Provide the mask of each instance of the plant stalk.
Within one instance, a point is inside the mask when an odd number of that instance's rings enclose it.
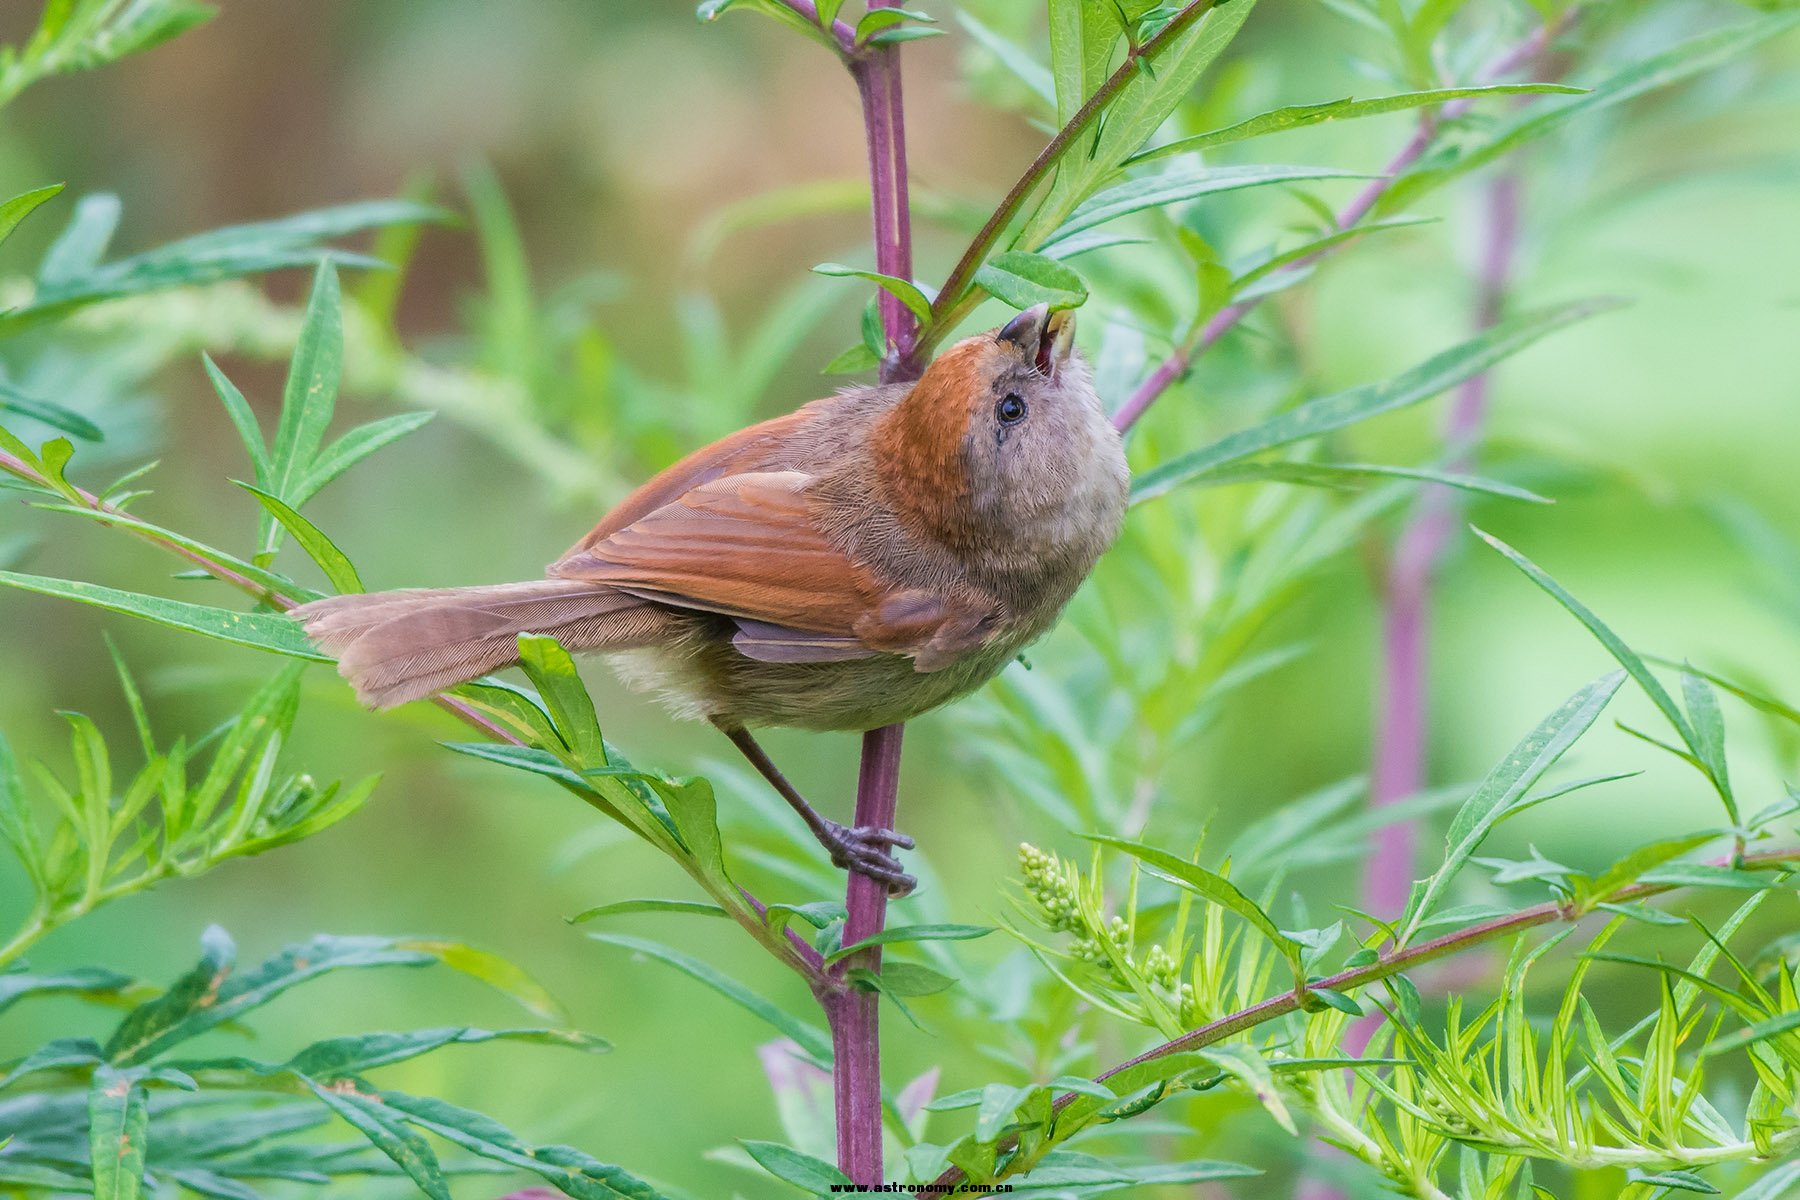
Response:
[[[933,304],[931,318],[918,352],[927,353],[955,323],[950,316],[967,308],[962,294],[1030,196],[1045,182],[1068,147],[1098,121],[1114,97],[1143,69],[1140,63],[1153,56],[1215,7],[1218,0],[1191,0],[1154,35],[1140,44],[1131,46],[1119,67],[1105,80],[1048,142],[992,213],[952,269]]]
[[[1565,901],[1550,901],[1474,924],[1434,939],[1391,951],[1372,964],[1340,971],[1311,983],[1310,987],[1348,993],[1430,962],[1548,924],[1578,921],[1593,909],[1578,910]],[[1101,1084],[1135,1067],[1177,1053],[1209,1047],[1251,1029],[1303,1009],[1303,993],[1297,988],[1268,998],[1163,1043],[1093,1077]],[[1733,855],[1713,860],[1707,865],[1745,869],[1779,867],[1800,862],[1800,846],[1737,856]],[[1680,889],[1681,885],[1640,882],[1626,885],[1594,902],[1616,905],[1633,903]],[[914,1195],[920,1198],[944,1194],[947,1188],[964,1181],[964,1173],[954,1167]],[[1080,1098],[1080,1093],[1067,1093],[1054,1100],[1052,1113],[1059,1113]],[[1001,1151],[1012,1148],[1013,1138],[1000,1142]]]
[[[882,1183],[882,1106],[878,994],[845,982],[850,970],[879,971],[880,950],[872,947],[833,968],[830,987],[820,992],[834,1048],[833,1078],[838,1166],[856,1185],[873,1186]],[[862,104],[869,161],[873,239],[877,271],[909,280],[913,278],[910,215],[901,66],[897,45],[867,47],[849,64]],[[900,760],[904,726],[896,724],[864,733],[854,821],[858,827],[893,828],[897,811]],[[917,326],[912,314],[898,298],[883,290],[879,294],[879,310],[888,347],[880,370],[883,383],[910,382],[923,371],[915,353]],[[844,941],[851,944],[883,931],[888,899],[885,884],[852,872],[846,882]],[[903,0],[870,0],[869,9],[899,7]]]
[[[1260,303],[1260,297],[1227,305],[1173,352],[1115,412],[1112,423],[1122,432],[1129,430],[1161,395],[1192,366],[1192,362],[1234,328]],[[1467,113],[1475,101],[1472,96],[1446,102],[1434,114],[1424,114],[1411,138],[1383,169],[1382,174],[1370,182],[1338,214],[1335,222],[1339,230],[1347,230],[1362,222],[1399,178],[1419,161],[1433,145],[1439,125]],[[1572,6],[1563,16],[1547,24],[1491,62],[1477,77],[1479,84],[1498,82],[1532,62],[1571,24],[1576,10]],[[1351,243],[1339,242],[1286,266],[1287,273],[1302,269]]]

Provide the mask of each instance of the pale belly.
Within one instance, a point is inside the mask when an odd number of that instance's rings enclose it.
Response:
[[[635,690],[654,694],[678,717],[757,727],[777,726],[819,730],[865,730],[905,721],[977,689],[1015,657],[1038,630],[972,651],[948,668],[928,673],[917,672],[911,659],[892,655],[824,663],[766,663],[745,658],[714,632],[697,635],[674,646],[625,651],[605,656],[623,681]]]

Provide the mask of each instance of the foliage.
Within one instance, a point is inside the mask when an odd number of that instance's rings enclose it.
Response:
[[[145,765],[127,778],[94,721],[72,714],[74,783],[0,750],[0,828],[21,858],[33,906],[1,954],[0,1003],[51,994],[127,1009],[105,1038],[58,1037],[19,1058],[0,1082],[0,1190],[134,1196],[162,1188],[240,1199],[265,1182],[328,1185],[379,1175],[443,1198],[459,1172],[529,1172],[569,1196],[653,1200],[657,1187],[571,1146],[532,1146],[480,1113],[369,1083],[367,1074],[450,1046],[498,1040],[603,1049],[559,1025],[345,1034],[272,1062],[211,1049],[272,998],[332,970],[443,965],[503,986],[553,1022],[544,993],[503,959],[430,938],[315,938],[238,972],[229,938],[209,930],[199,963],[161,990],[101,966],[28,971],[13,962],[49,932],[119,897],[309,837],[356,811],[374,784],[321,786],[282,765],[312,647],[281,610],[321,592],[362,590],[365,577],[311,505],[327,486],[440,411],[542,473],[548,498],[610,494],[645,464],[748,421],[818,324],[861,311],[862,337],[826,370],[866,372],[888,351],[874,296],[885,291],[920,322],[918,356],[948,340],[985,304],[1092,308],[1106,323],[1091,358],[1125,429],[1168,392],[1231,396],[1137,431],[1131,524],[1044,667],[1021,664],[960,712],[966,769],[1048,829],[1086,834],[1087,861],[1025,845],[1003,926],[1019,948],[984,974],[967,947],[991,932],[925,891],[896,925],[845,944],[846,910],[799,827],[749,787],[757,829],[720,827],[724,782],[636,765],[610,739],[571,657],[551,638],[520,639],[526,686],[484,678],[439,701],[483,738],[448,743],[458,755],[559,785],[686,875],[698,896],[604,898],[572,921],[677,915],[726,918],[805,985],[831,1021],[846,998],[877,997],[944,1040],[941,1060],[989,1081],[935,1098],[935,1072],[883,1093],[888,1175],[908,1183],[1012,1181],[1036,1194],[1087,1197],[1231,1181],[1307,1160],[1303,1136],[1321,1137],[1362,1165],[1350,1186],[1420,1197],[1537,1197],[1588,1179],[1634,1200],[1730,1187],[1770,1200],[1791,1184],[1800,1117],[1800,986],[1790,947],[1765,928],[1793,890],[1788,834],[1800,793],[1773,799],[1725,716],[1735,701],[1777,724],[1800,719],[1758,682],[1645,654],[1523,553],[1480,535],[1590,633],[1619,668],[1575,691],[1480,778],[1371,812],[1358,779],[1305,795],[1222,840],[1180,819],[1191,759],[1243,696],[1316,647],[1270,635],[1316,584],[1410,506],[1448,486],[1485,505],[1547,500],[1519,463],[1471,466],[1464,445],[1434,447],[1410,462],[1365,462],[1354,450],[1365,425],[1466,386],[1615,302],[1520,303],[1416,364],[1343,390],[1323,388],[1288,335],[1293,293],[1330,257],[1416,238],[1466,176],[1554,149],[1590,122],[1658,121],[1657,94],[1731,65],[1800,19],[1785,13],[1687,23],[1617,7],[1332,0],[1378,82],[1370,97],[1294,96],[1236,112],[1229,78],[1241,31],[1267,15],[1251,1],[1048,0],[1042,34],[994,6],[958,6],[977,86],[1002,83],[1051,138],[997,207],[927,198],[919,205],[969,237],[939,285],[829,260],[769,293],[755,328],[732,339],[711,296],[682,295],[678,364],[629,365],[594,318],[617,281],[594,273],[543,294],[497,176],[476,166],[461,181],[485,282],[446,352],[417,354],[398,332],[396,301],[432,191],[214,231],[107,261],[119,202],[88,196],[0,322],[0,337],[84,337],[208,379],[246,455],[238,553],[141,515],[145,465],[94,491],[110,420],[0,381],[0,471],[34,509],[127,533],[243,595],[207,603],[51,574],[0,571],[0,582],[288,659],[231,721],[192,741],[157,742],[148,705],[119,665]],[[1629,685],[1670,734],[1626,730],[1694,771],[1724,823],[1641,845],[1587,870],[1494,852],[1495,832],[1539,807],[1637,774],[1572,774],[1567,762]],[[846,1181],[807,1087],[833,1067],[832,1035],[774,994],[666,941],[601,928],[592,941],[674,969],[782,1037],[763,1053],[785,1142],[745,1137],[718,1154],[753,1177],[821,1195]],[[34,36],[0,55],[0,104],[32,82],[151,46],[209,15],[186,0],[49,0]],[[1337,902],[1323,924],[1296,887],[1301,876],[1361,856],[1375,830],[1449,813],[1442,850],[1398,914]],[[905,42],[946,33],[930,12],[807,0],[708,0],[699,19],[756,11],[828,49],[858,74]],[[1257,158],[1264,137],[1398,114],[1413,122],[1413,140],[1384,168]],[[792,189],[733,208],[694,240],[697,260],[743,229],[864,204],[861,190]],[[205,349],[288,360],[273,431]],[[1504,945],[1504,969],[1465,999],[1431,976],[1437,958]],[[1221,1113],[1260,1123],[1233,1163],[1176,1149]],[[315,271],[304,307],[273,304],[243,277],[303,265]],[[1231,341],[1202,390],[1187,381],[1193,363],[1267,303],[1275,336]],[[402,407],[332,438],[342,385]],[[0,204],[0,241],[61,193],[48,184]],[[1276,237],[1233,203],[1298,210]],[[335,1117],[363,1140],[319,1141]],[[372,254],[336,245],[372,230]]]

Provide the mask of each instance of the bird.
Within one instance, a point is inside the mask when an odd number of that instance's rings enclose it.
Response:
[[[520,634],[551,635],[570,651],[604,654],[628,688],[653,693],[678,717],[709,721],[721,730],[801,817],[837,866],[869,876],[901,896],[916,886],[892,852],[914,843],[891,829],[844,826],[817,813],[762,749],[751,727],[861,732],[910,719],[978,688],[1047,631],[1121,529],[1130,488],[1121,437],[1107,418],[1086,361],[1074,345],[1074,313],[1037,304],[993,330],[962,339],[938,355],[916,381],[846,389],[735,433],[684,457],[629,494],[536,581],[343,595],[305,603],[292,613],[370,707],[384,709],[419,700],[518,662]]]

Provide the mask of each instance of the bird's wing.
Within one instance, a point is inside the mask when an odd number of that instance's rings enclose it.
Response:
[[[555,577],[596,581],[657,602],[724,615],[740,622],[734,643],[746,656],[776,662],[838,661],[883,652],[914,655],[920,670],[936,670],[962,649],[981,642],[991,609],[963,597],[954,602],[914,590],[895,593],[837,547],[815,524],[805,490],[815,477],[800,470],[733,473],[700,483],[598,540],[591,538],[550,568]]]

